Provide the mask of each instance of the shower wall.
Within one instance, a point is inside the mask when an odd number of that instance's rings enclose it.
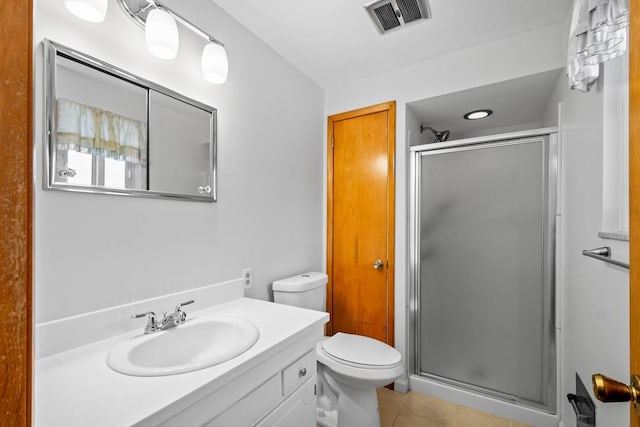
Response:
[[[553,312],[554,270],[555,167],[548,166],[556,160],[555,137],[546,135],[503,141],[488,140],[480,144],[453,147],[445,143],[441,149],[430,145],[414,149],[414,163],[416,223],[414,241],[414,278],[417,364],[415,374],[550,412],[555,412],[555,341]]]

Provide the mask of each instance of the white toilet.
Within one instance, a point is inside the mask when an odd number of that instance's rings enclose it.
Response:
[[[321,340],[316,347],[318,375],[317,403],[318,407],[318,425],[325,427],[380,427],[376,388],[389,384],[404,374],[405,369],[398,351],[385,343],[367,337],[349,334],[338,333],[332,337]],[[325,311],[326,284],[328,279],[325,273],[310,272],[275,281],[273,287],[275,302],[321,311]]]

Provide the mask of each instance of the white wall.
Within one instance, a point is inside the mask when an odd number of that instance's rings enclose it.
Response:
[[[590,389],[591,375],[599,372],[626,382],[629,377],[629,272],[582,256],[582,250],[603,246],[611,246],[614,258],[626,262],[630,259],[628,242],[598,238],[598,231],[616,232],[624,229],[623,211],[629,208],[618,195],[629,190],[621,176],[628,176],[627,157],[621,158],[622,151],[628,152],[627,138],[628,106],[620,92],[628,92],[627,76],[620,76],[621,67],[628,67],[628,54],[601,66],[601,79],[588,93],[568,89],[566,74],[561,75],[550,98],[542,125],[549,126],[556,122],[559,110],[561,116],[562,162],[561,217],[558,223],[561,242],[559,247],[561,287],[558,325],[560,329],[562,399],[560,408],[565,426],[575,425],[575,415],[564,395],[575,392],[575,373],[579,374],[588,389]],[[598,426],[621,426],[630,424],[627,404],[603,404],[596,400]]]
[[[562,186],[560,233],[561,292],[560,319],[562,355],[561,365],[562,383],[562,417],[566,426],[575,425],[575,415],[564,395],[575,392],[575,373],[579,374],[586,386],[590,390],[591,375],[599,372],[623,381],[629,380],[629,271],[581,255],[582,250],[603,246],[610,246],[616,259],[628,262],[628,243],[599,238],[597,232],[606,231],[602,213],[610,209],[603,196],[603,178],[619,172],[605,169],[603,158],[604,144],[608,143],[604,129],[616,124],[604,108],[604,94],[613,88],[602,86],[603,79],[587,93],[567,89],[566,76],[561,76],[553,97],[561,100],[562,129]],[[628,404],[605,404],[597,401],[597,426],[623,426],[629,423]]]
[[[538,129],[542,127],[541,122],[535,121],[531,121],[533,122],[520,123],[508,126],[499,127],[484,129],[477,131],[461,132],[457,132],[450,137],[450,139],[461,139],[479,137],[484,136],[497,135],[503,133],[507,133],[516,132],[534,129]],[[552,127],[557,125],[555,123]]]
[[[240,277],[242,268],[253,267],[254,281],[249,296],[268,299],[270,282],[277,278],[302,271],[322,269],[323,173],[323,91],[209,0],[168,0],[165,4],[226,43],[230,63],[229,78],[225,85],[218,86],[207,83],[201,76],[199,58],[204,41],[182,30],[180,51],[177,60],[167,62],[155,58],[146,52],[143,31],[125,16],[115,0],[109,0],[109,13],[104,23],[92,24],[77,19],[66,11],[62,0],[36,0],[35,5],[34,37],[36,65],[35,81],[36,165],[37,179],[35,195],[35,314],[37,323]],[[210,204],[42,190],[43,98],[42,48],[40,42],[45,37],[89,54],[187,96],[218,108],[218,197],[218,203]]]

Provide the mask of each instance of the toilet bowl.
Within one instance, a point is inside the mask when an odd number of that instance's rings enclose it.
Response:
[[[380,427],[380,422],[376,388],[389,384],[404,374],[405,369],[399,352],[392,347],[378,340],[353,334],[338,333],[331,337],[326,337],[316,344],[317,369],[318,373],[317,386],[318,425],[322,427]],[[328,276],[323,273],[306,273],[273,282],[274,302],[325,311],[325,290]]]
[[[320,391],[318,396],[318,424],[322,427],[339,427],[356,426],[379,427],[380,421],[376,389],[392,382],[403,374],[404,368],[399,352],[386,344],[371,338],[350,334],[339,333],[318,343],[316,347],[316,353],[318,364],[318,382]]]

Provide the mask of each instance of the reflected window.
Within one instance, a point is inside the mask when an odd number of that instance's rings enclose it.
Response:
[[[89,186],[93,184],[93,168],[92,164],[93,156],[89,154],[81,153],[73,151],[67,151],[66,156],[67,160],[66,163],[61,170],[66,170],[67,174],[66,178],[68,184],[83,185]]]
[[[68,58],[58,57],[56,111],[56,160],[57,182],[75,185],[104,187],[122,190],[126,189],[147,190],[147,155],[148,151],[147,112],[147,89],[137,86],[89,67],[84,66]]]
[[[65,151],[60,150],[57,159],[59,177],[58,181],[73,185],[88,186],[97,186],[118,189],[146,189],[146,167],[138,163],[101,157],[96,155],[69,150]]]
[[[125,174],[126,166],[124,161],[116,160],[107,158],[105,161],[104,186],[111,188],[127,188],[126,183],[126,178]]]

